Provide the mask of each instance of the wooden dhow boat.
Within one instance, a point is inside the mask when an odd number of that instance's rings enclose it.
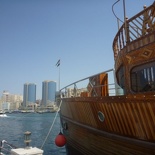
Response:
[[[68,155],[109,155],[113,154],[118,155],[122,154],[129,155],[133,154],[138,155],[151,155],[155,154],[155,2],[150,6],[145,8],[139,13],[130,19],[127,19],[119,29],[113,41],[113,46],[115,65],[115,70],[111,69],[101,73],[83,79],[69,85],[61,90],[62,98],[61,97],[62,103],[60,110],[60,116],[64,135],[66,136],[67,142],[66,147]],[[83,85],[86,84],[86,88],[79,89],[78,87]],[[114,72],[114,80],[112,80],[111,76]],[[83,81],[82,85],[78,84]]]

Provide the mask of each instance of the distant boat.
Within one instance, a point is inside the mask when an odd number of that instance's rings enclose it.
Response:
[[[0,114],[0,117],[7,117],[7,115],[5,114]]]
[[[61,94],[63,94],[62,103],[60,109],[60,116],[64,134],[67,140],[66,148],[68,155],[129,155],[133,154],[138,155],[155,155],[155,2],[150,6],[145,8],[139,13],[130,19],[127,19],[119,29],[113,41],[113,46],[115,65],[115,70],[111,69],[106,71],[83,79],[73,83],[61,89]],[[79,82],[86,80],[86,89],[78,89]],[[110,83],[111,80],[110,75],[111,71],[114,76],[114,84]],[[100,62],[104,64],[104,62]]]
[[[12,111],[8,112],[10,113],[12,113],[16,114],[17,112],[17,114],[22,112],[20,111],[22,110],[14,110]]]
[[[7,116],[4,111],[1,110],[0,113],[0,117],[7,117]]]

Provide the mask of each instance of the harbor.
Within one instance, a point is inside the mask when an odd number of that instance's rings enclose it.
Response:
[[[7,114],[7,117],[0,117],[0,126],[1,124],[0,133],[0,141],[4,140],[8,142],[10,144],[17,147],[18,148],[23,148],[25,147],[24,138],[24,134],[27,130],[31,132],[31,139],[30,146],[39,148],[40,149],[42,148],[44,152],[43,155],[50,155],[48,154],[57,155],[66,155],[66,152],[65,147],[60,147],[56,146],[55,141],[56,136],[59,134],[60,130],[60,119],[58,115],[57,117],[50,132],[49,131],[54,120],[56,113],[45,113],[41,115],[37,113],[26,113],[28,114],[22,113],[15,114],[11,113],[13,114]],[[5,145],[3,149],[2,150],[5,155],[10,155],[10,151],[9,153],[10,148]],[[47,139],[44,144],[45,137],[46,139],[48,132],[49,134],[49,135]]]
[[[35,0],[31,1],[25,0],[0,0],[1,12],[0,16],[1,27],[0,31],[1,37],[0,48],[1,54],[1,61],[0,69],[2,72],[0,83],[0,93],[2,93],[0,100],[0,155],[134,155],[155,155],[155,45],[155,1],[150,0],[144,1],[136,1],[116,0],[110,1],[96,0],[74,0]]]

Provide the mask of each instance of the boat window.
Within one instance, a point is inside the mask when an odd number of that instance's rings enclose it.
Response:
[[[124,68],[125,67],[121,66],[117,73],[117,78],[119,86],[123,89],[125,88],[125,84],[124,81],[125,83],[124,78]]]
[[[104,114],[100,111],[98,113],[98,117],[101,122],[103,122],[105,118]]]
[[[132,90],[136,92],[140,92],[155,91],[155,62],[153,62],[139,66],[136,67],[131,70],[131,86]]]

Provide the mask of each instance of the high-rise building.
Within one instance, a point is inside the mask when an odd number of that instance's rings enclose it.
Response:
[[[0,109],[7,110],[14,110],[18,109],[21,105],[21,104],[23,101],[23,96],[21,95],[14,94],[10,94],[9,91],[4,90],[2,94],[1,100]]]
[[[56,90],[56,82],[55,81],[51,81],[45,80],[47,81],[43,81],[42,84],[42,105],[45,106],[45,107],[50,105],[54,103],[55,102]]]
[[[34,105],[36,101],[36,84],[32,83],[25,83],[24,85],[23,100],[23,106],[26,107],[30,105]]]
[[[3,102],[10,102],[10,98],[11,98],[9,91],[4,90],[2,94],[2,98]]]

